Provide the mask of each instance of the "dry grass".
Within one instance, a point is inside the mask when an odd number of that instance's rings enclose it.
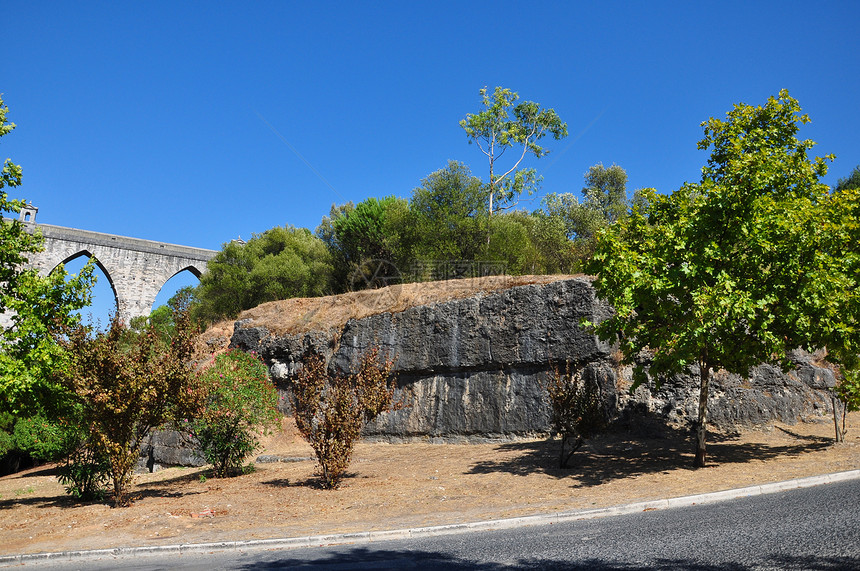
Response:
[[[825,417],[812,422],[729,435],[709,434],[709,468],[692,469],[692,445],[687,432],[654,428],[633,432],[613,432],[594,438],[575,454],[572,468],[564,470],[557,468],[558,441],[535,440],[459,445],[359,443],[347,478],[339,490],[320,490],[314,460],[258,464],[256,472],[230,479],[212,479],[208,468],[172,468],[138,477],[132,491],[133,506],[114,509],[103,503],[77,503],[65,494],[51,465],[0,478],[0,535],[3,539],[1,554],[238,540],[405,528],[593,508],[707,492],[860,468],[860,439],[854,427],[843,444],[833,444],[833,424]],[[298,459],[312,457],[312,450],[299,436],[291,419],[286,419],[282,431],[267,438],[260,453]],[[850,414],[851,427],[860,426],[860,413]]]
[[[263,326],[273,335],[302,333],[315,330],[328,330],[342,327],[351,318],[358,319],[386,312],[397,313],[412,307],[470,297],[490,292],[523,285],[548,283],[583,276],[560,275],[539,276],[530,275],[526,276],[493,276],[442,281],[403,284],[372,290],[365,290],[317,298],[296,298],[266,303],[241,313],[237,320],[250,320],[251,324]]]

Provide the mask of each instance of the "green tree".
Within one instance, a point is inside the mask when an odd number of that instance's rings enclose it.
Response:
[[[853,169],[853,170],[848,177],[842,178],[839,179],[834,189],[837,192],[848,189],[855,189],[860,188],[860,164]]]
[[[155,330],[162,342],[169,343],[175,332],[176,324],[173,316],[183,308],[187,308],[190,314],[194,315],[198,302],[195,288],[191,286],[185,286],[177,291],[165,304],[157,307],[147,316],[140,316],[132,318],[129,327],[131,333],[135,334],[144,333],[150,325]],[[202,323],[197,323],[196,326],[202,326]]]
[[[560,221],[568,238],[574,242],[572,248],[576,271],[581,270],[584,263],[593,255],[597,233],[605,227],[626,217],[631,209],[642,200],[641,190],[637,190],[632,200],[628,200],[626,189],[627,175],[623,168],[617,165],[606,168],[600,163],[591,167],[584,175],[585,185],[582,190],[582,199],[578,200],[572,193],[551,193],[544,198],[542,206],[538,213],[546,217]]]
[[[410,224],[414,229],[414,254],[418,259],[426,261],[446,261],[477,260],[483,248],[482,243],[486,233],[487,193],[480,179],[473,176],[467,166],[456,161],[449,161],[447,166],[428,175],[413,192],[409,204]]]
[[[829,360],[840,363],[840,378],[834,394],[833,406],[836,440],[843,441],[845,426],[845,412],[860,409],[860,187],[846,184],[828,196],[817,217],[817,227],[816,260],[820,274],[828,278],[803,292],[806,297],[814,301],[819,308],[816,318],[809,322],[817,346],[827,348]],[[842,429],[838,421],[837,397],[843,406]]]
[[[344,257],[350,270],[347,286],[350,289],[376,288],[400,282],[400,276],[397,264],[399,256],[397,246],[392,239],[390,212],[399,205],[404,206],[403,201],[393,196],[380,199],[369,198],[357,204],[352,212],[334,219],[332,224]]]
[[[537,258],[530,268],[526,269],[526,273],[535,274],[572,274],[581,271],[581,262],[576,250],[576,244],[568,238],[563,221],[556,217],[544,215],[540,210],[528,216],[528,229],[530,241],[538,254]]]
[[[518,103],[519,94],[498,86],[490,96],[486,87],[480,90],[484,110],[476,114],[468,114],[459,124],[466,131],[470,144],[474,142],[489,161],[489,196],[488,211],[491,217],[495,208],[506,208],[516,203],[516,198],[524,192],[530,193],[540,181],[534,169],[517,169],[528,153],[539,159],[550,152],[537,143],[549,133],[557,140],[567,136],[567,127],[553,109],[541,109],[539,104],[529,101]],[[518,154],[510,168],[497,175],[497,162],[507,150],[516,147]]]
[[[629,207],[626,190],[627,178],[626,170],[615,164],[608,168],[604,167],[602,163],[590,167],[584,177],[586,185],[582,191],[585,203],[590,209],[595,211],[600,215],[600,219],[610,224],[619,220],[627,214]]]
[[[295,297],[311,297],[325,295],[331,291],[332,264],[331,257],[324,243],[307,229],[288,226],[273,228],[259,235],[255,235],[246,243],[233,241],[224,245],[222,249],[207,265],[207,272],[203,274],[195,293],[199,303],[194,314],[206,322],[235,317],[242,311],[266,302]]]
[[[552,192],[543,199],[543,211],[549,216],[557,217],[563,221],[567,235],[572,239],[591,242],[598,231],[608,225],[626,216],[629,208],[626,192],[627,174],[621,167],[614,165],[608,169],[599,164],[589,168],[585,176],[586,185],[582,190],[582,202],[571,193],[556,194]]]
[[[347,290],[346,284],[350,273],[346,255],[339,241],[333,225],[335,220],[352,212],[355,208],[355,204],[351,201],[341,205],[332,205],[328,216],[324,216],[315,231],[315,235],[324,242],[330,255],[333,269],[332,274],[332,282],[335,293],[341,293]]]
[[[813,295],[829,277],[820,273],[816,254],[817,210],[829,191],[819,180],[827,171],[825,158],[808,159],[807,152],[815,143],[797,139],[799,125],[809,120],[785,90],[770,98],[764,106],[736,104],[725,120],[711,119],[703,124],[705,135],[698,148],[712,150],[699,184],[688,184],[667,197],[647,191],[648,212],[637,212],[600,232],[590,271],[597,275],[596,293],[615,307],[615,315],[596,326],[597,333],[605,340],[619,340],[625,363],[634,363],[642,350],[652,351],[649,373],[658,383],[664,375],[680,373],[691,367],[700,379],[695,466],[705,466],[707,407],[711,375],[717,368],[743,375],[760,362],[777,362],[788,367],[787,351],[816,341],[815,322],[822,307]],[[637,385],[645,379],[645,366],[637,363],[634,370]]]
[[[340,292],[368,288],[375,288],[401,282],[400,266],[408,262],[409,255],[405,240],[404,214],[408,212],[408,205],[405,200],[391,196],[380,199],[371,197],[354,206],[350,203],[339,207],[333,206],[329,217],[324,217],[316,233],[327,245],[335,262],[335,289]]]
[[[65,366],[67,356],[54,341],[55,334],[79,323],[79,316],[74,312],[90,303],[90,290],[94,281],[92,261],[76,276],[68,277],[61,266],[45,277],[28,267],[29,258],[42,250],[42,240],[39,232],[31,233],[19,220],[2,217],[7,213],[17,216],[25,201],[9,199],[6,188],[20,187],[22,180],[22,168],[6,158],[0,176],[0,409],[27,416],[62,405],[63,394],[51,381],[53,370]],[[8,110],[0,97],[0,137],[7,135],[16,127],[5,118]]]

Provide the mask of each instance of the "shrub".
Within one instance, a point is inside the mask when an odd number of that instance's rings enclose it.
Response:
[[[213,365],[200,374],[199,380],[204,402],[202,409],[190,423],[191,432],[198,440],[205,457],[213,466],[213,476],[220,477],[242,473],[242,464],[259,446],[258,434],[274,425],[280,419],[277,407],[277,394],[269,378],[266,366],[256,355],[238,350],[232,350],[217,356]]]
[[[359,438],[364,424],[371,421],[384,411],[392,408],[394,381],[391,372],[393,361],[380,362],[378,348],[372,348],[361,357],[356,371],[348,375],[329,371],[323,358],[313,351],[306,352],[303,359],[303,366],[294,384],[294,411],[296,423],[299,431],[312,447],[318,460],[322,487],[328,489],[337,488],[349,465],[354,447]]]
[[[0,457],[1,457],[15,448],[15,439],[13,435],[14,426],[16,419],[11,413],[5,412],[0,412]]]
[[[31,416],[18,417],[7,412],[0,414],[0,459],[3,472],[12,472],[27,468],[42,462],[59,461],[69,456],[76,446],[79,436],[79,431],[61,421],[50,420],[41,413]]]
[[[552,433],[560,435],[562,440],[558,466],[565,468],[574,452],[580,448],[586,439],[591,437],[602,429],[606,423],[606,417],[598,384],[595,379],[584,379],[580,368],[567,361],[563,374],[557,367],[553,367],[553,375],[547,387],[551,408],[550,424]]]
[[[111,477],[111,466],[109,458],[104,454],[99,452],[98,448],[83,441],[66,459],[58,469],[58,481],[64,486],[67,493],[80,500],[102,500],[106,494],[106,485]]]
[[[59,461],[69,456],[74,449],[79,435],[79,431],[66,424],[48,419],[40,414],[33,417],[19,418],[15,424],[13,435],[16,446],[21,450],[27,453],[36,461],[45,462]]]
[[[88,428],[86,445],[79,454],[72,457],[73,470],[80,469],[75,465],[79,460],[87,466],[98,466],[102,458],[109,458],[115,505],[119,507],[129,505],[128,491],[133,479],[133,470],[139,458],[141,445],[152,429],[179,418],[186,418],[193,403],[193,376],[187,365],[192,351],[193,330],[185,308],[177,308],[174,314],[175,330],[169,344],[165,344],[151,325],[145,332],[137,335],[130,333],[118,316],[114,316],[108,331],[94,333],[81,325],[59,340],[70,356],[70,367],[57,372],[60,386],[73,394],[79,408],[69,423],[80,423]]]

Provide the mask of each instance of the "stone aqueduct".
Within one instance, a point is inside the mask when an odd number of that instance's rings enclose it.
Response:
[[[45,224],[35,224],[36,207],[29,205],[21,210],[20,219],[28,229],[39,229],[44,239],[44,251],[31,257],[30,263],[42,273],[48,274],[59,265],[67,263],[82,256],[93,258],[108,280],[114,293],[118,313],[125,323],[138,316],[148,316],[160,290],[169,279],[186,269],[199,278],[206,268],[206,263],[218,252],[211,250],[191,247]]]

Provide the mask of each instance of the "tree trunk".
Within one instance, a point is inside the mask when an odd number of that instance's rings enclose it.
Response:
[[[700,363],[700,391],[698,411],[698,423],[696,433],[696,448],[694,466],[700,468],[705,466],[706,452],[706,435],[707,407],[709,392],[710,370],[710,366],[704,363]]]
[[[833,413],[834,424],[835,428],[835,440],[837,443],[844,442],[844,434],[840,426],[838,418],[839,402],[835,394],[831,393]]]

